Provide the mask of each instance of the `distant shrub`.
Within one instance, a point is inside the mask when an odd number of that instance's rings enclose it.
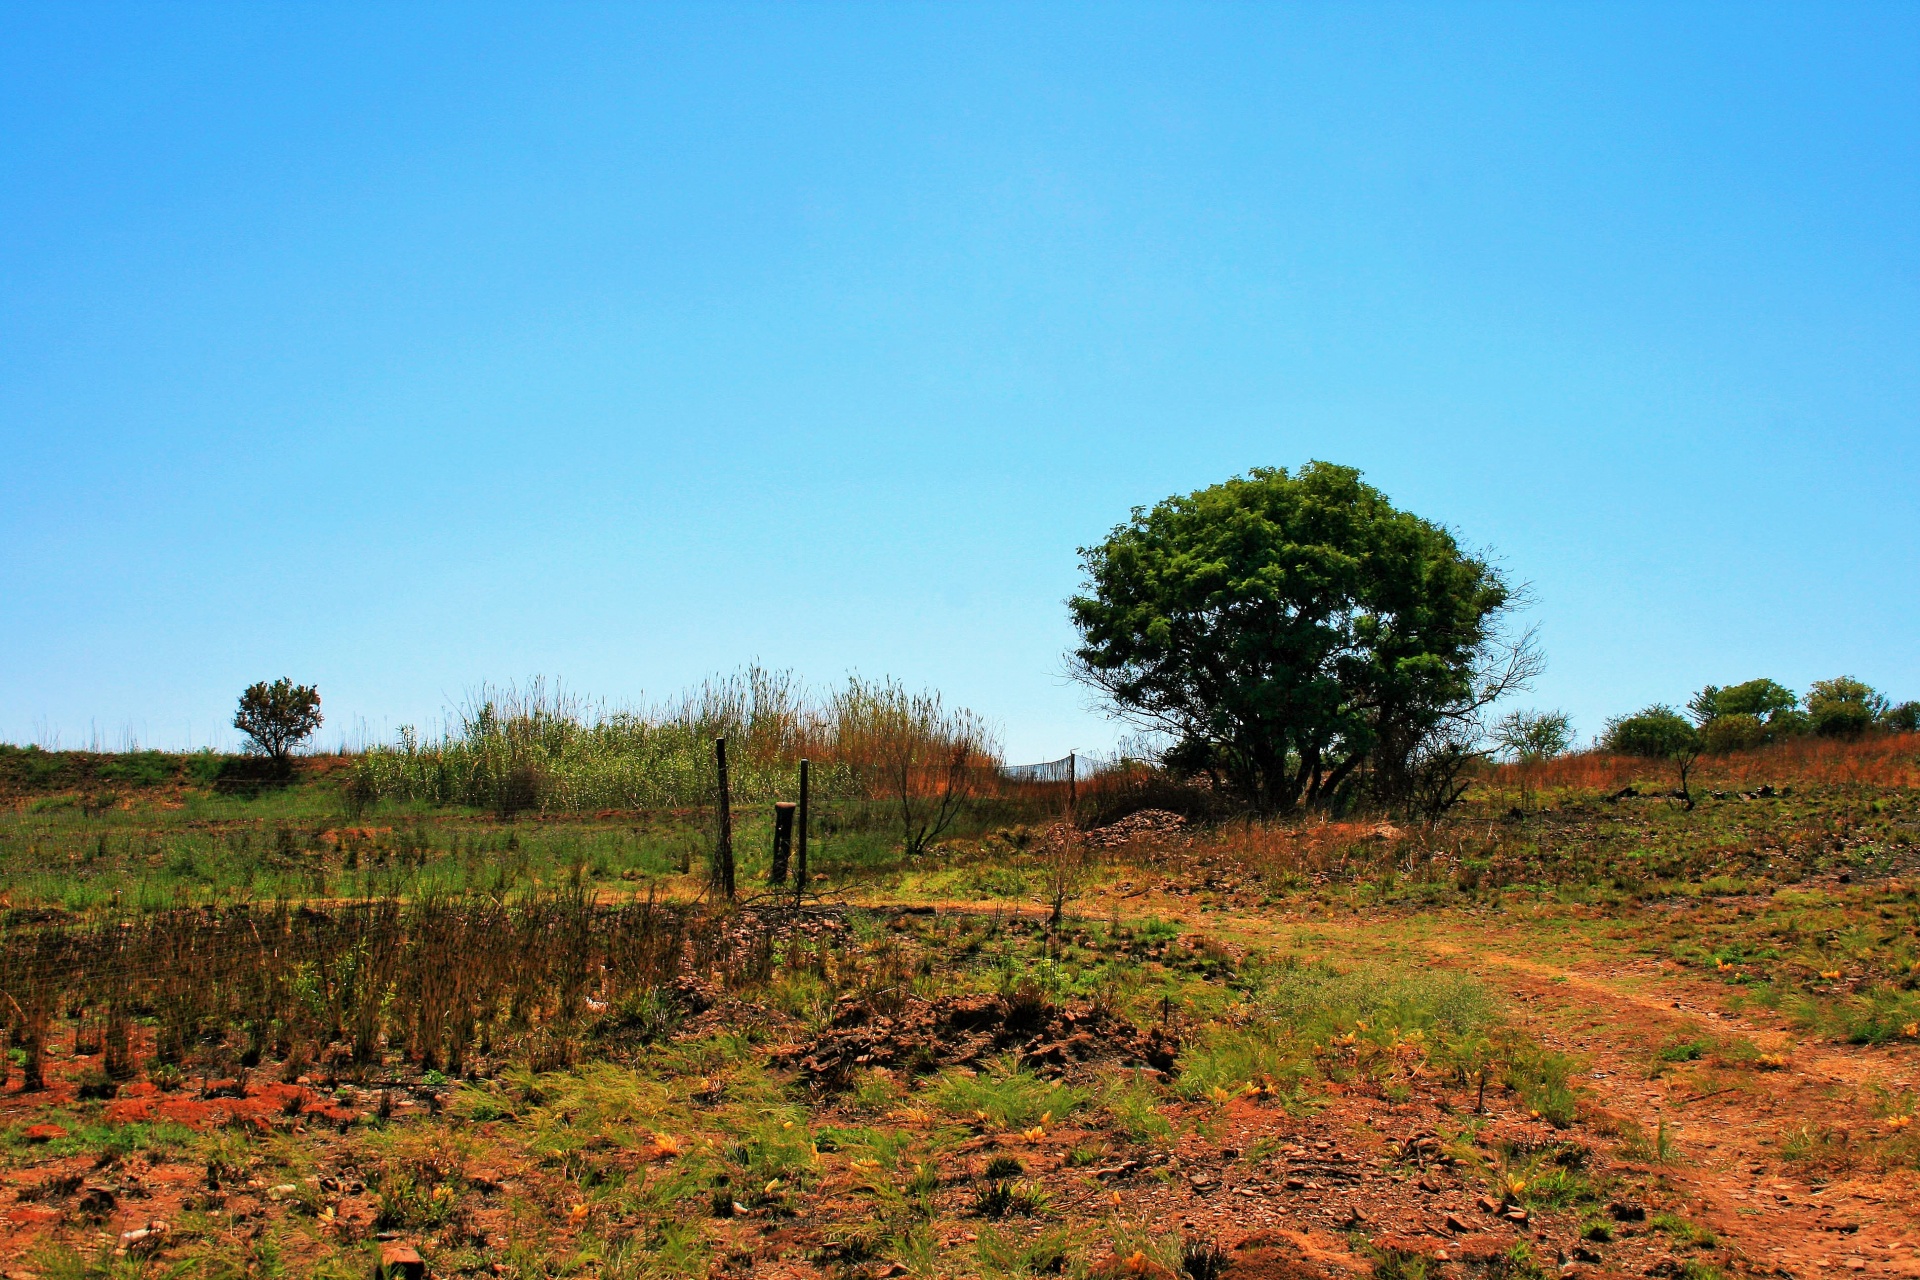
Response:
[[[1615,753],[1650,758],[1670,758],[1698,747],[1699,739],[1695,726],[1671,707],[1657,703],[1632,715],[1619,717],[1609,721],[1601,740],[1604,748]]]
[[[1717,715],[1706,722],[1699,732],[1705,753],[1717,755],[1752,749],[1765,744],[1771,737],[1766,724],[1753,714]]]
[[[1729,716],[1750,716],[1764,723],[1783,713],[1795,711],[1799,701],[1790,689],[1770,679],[1758,678],[1725,688],[1709,685],[1700,691],[1688,704],[1688,710],[1702,726],[1715,718]]]
[[[1708,685],[1690,699],[1686,709],[1700,728],[1700,746],[1705,753],[1718,755],[1753,749],[1809,730],[1807,715],[1798,709],[1798,698],[1791,690],[1771,679],[1758,678],[1728,687]]]
[[[1562,711],[1532,711],[1516,710],[1502,717],[1494,726],[1493,737],[1500,752],[1512,763],[1531,764],[1552,759],[1566,752],[1572,744],[1572,725],[1570,717]]]
[[[1887,699],[1865,683],[1849,676],[1841,676],[1834,679],[1814,682],[1807,695],[1807,712],[1815,732],[1827,737],[1857,737],[1871,727],[1888,709]]]
[[[1920,702],[1908,700],[1890,707],[1880,716],[1880,724],[1889,731],[1909,733],[1920,731]]]

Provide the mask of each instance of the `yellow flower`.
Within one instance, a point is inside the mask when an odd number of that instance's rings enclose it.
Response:
[[[1897,1131],[1906,1127],[1910,1124],[1912,1119],[1911,1115],[1898,1115],[1887,1119],[1887,1127],[1891,1130]]]
[[[571,1207],[568,1217],[570,1225],[577,1226],[584,1222],[590,1214],[590,1207],[585,1203],[576,1203]]]

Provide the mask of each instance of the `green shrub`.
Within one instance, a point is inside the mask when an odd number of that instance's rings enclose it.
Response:
[[[1815,732],[1823,736],[1838,737],[1857,737],[1873,726],[1876,720],[1888,710],[1887,699],[1864,683],[1848,675],[1813,683],[1807,695],[1807,712]]]
[[[1688,709],[1698,723],[1704,724],[1721,717],[1746,716],[1763,723],[1771,723],[1779,717],[1795,710],[1799,702],[1791,690],[1771,679],[1759,678],[1728,687],[1706,686],[1688,702]]]
[[[1708,721],[1701,730],[1702,745],[1705,753],[1717,755],[1752,749],[1766,743],[1770,737],[1767,726],[1758,717],[1748,714],[1720,715]]]
[[[1671,707],[1657,703],[1632,715],[1615,718],[1607,723],[1601,742],[1604,749],[1620,754],[1649,758],[1664,759],[1698,747],[1699,737],[1694,725]]]
[[[1528,1107],[1557,1128],[1565,1128],[1575,1121],[1578,1102],[1569,1082],[1575,1064],[1569,1057],[1513,1036],[1502,1047],[1502,1076],[1505,1083],[1523,1098]]]

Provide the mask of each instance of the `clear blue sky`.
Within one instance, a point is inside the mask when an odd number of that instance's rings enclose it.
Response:
[[[1565,707],[1588,734],[1610,713],[1764,673],[1796,686],[1843,671],[1920,698],[1920,7],[1838,5],[544,6],[45,5],[0,11],[0,739],[219,744],[240,686],[283,673],[321,687],[327,738],[437,719],[476,684],[543,673],[614,701],[661,694],[756,658],[826,684],[853,670],[935,687],[998,720],[1016,760],[1110,745],[1118,732],[1061,679],[1076,553],[1139,505],[1257,466],[1342,461],[1531,581],[1551,667],[1529,704]]]

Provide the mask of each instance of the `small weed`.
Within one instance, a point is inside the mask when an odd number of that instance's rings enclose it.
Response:
[[[1657,1060],[1663,1063],[1676,1063],[1697,1061],[1706,1055],[1712,1048],[1711,1043],[1705,1040],[1697,1039],[1667,1045],[1658,1051],[1656,1055]]]
[[[1181,1273],[1189,1280],[1220,1280],[1230,1266],[1232,1259],[1228,1251],[1215,1240],[1194,1238],[1183,1240],[1181,1251],[1180,1266]]]
[[[1108,1085],[1101,1095],[1100,1104],[1114,1131],[1132,1142],[1166,1142],[1173,1134],[1173,1125],[1159,1109],[1156,1094],[1150,1085],[1129,1075]]]
[[[979,1216],[996,1220],[1006,1217],[1012,1212],[1012,1183],[1007,1181],[996,1181],[981,1185],[974,1192],[972,1206],[973,1212]]]
[[[974,1212],[980,1216],[996,1220],[1011,1216],[1042,1216],[1052,1209],[1052,1197],[1043,1186],[1021,1179],[1007,1181],[986,1182],[975,1190],[973,1201]]]
[[[1693,1223],[1671,1212],[1661,1212],[1649,1216],[1649,1227],[1663,1232],[1682,1245],[1700,1248],[1712,1248],[1717,1242],[1717,1238],[1711,1230]]]
[[[1388,1249],[1381,1252],[1375,1262],[1372,1274],[1375,1280],[1426,1280],[1430,1273],[1430,1259],[1420,1253],[1397,1249]]]

